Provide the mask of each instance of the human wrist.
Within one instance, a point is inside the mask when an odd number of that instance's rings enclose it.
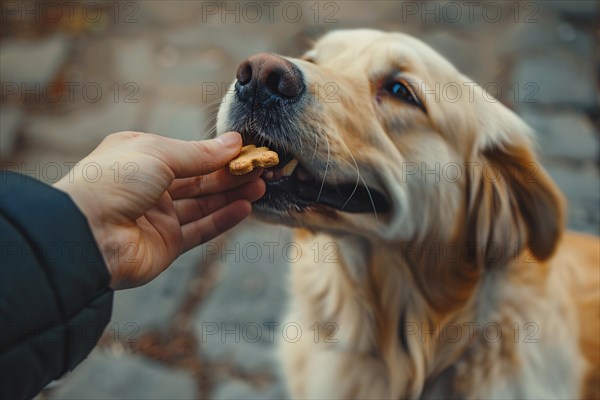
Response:
[[[114,251],[114,246],[110,241],[110,237],[105,221],[100,216],[100,208],[94,204],[93,195],[83,184],[68,181],[65,177],[53,185],[54,188],[68,195],[75,205],[80,211],[86,219],[99,251],[102,256],[105,265],[112,278],[114,266],[112,264],[113,257],[111,255]]]

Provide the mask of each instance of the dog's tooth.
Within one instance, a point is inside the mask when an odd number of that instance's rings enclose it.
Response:
[[[265,171],[262,175],[263,178],[267,180],[271,180],[272,179],[274,174],[273,171]]]
[[[290,161],[282,168],[282,175],[285,176],[291,176],[297,166],[298,162],[298,160],[296,159],[294,159]]]

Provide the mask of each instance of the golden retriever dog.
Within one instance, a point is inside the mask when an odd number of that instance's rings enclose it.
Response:
[[[264,144],[278,152],[281,164],[262,173],[268,190],[253,210],[263,220],[295,227],[295,243],[304,251],[291,266],[291,296],[288,318],[303,330],[300,339],[282,341],[281,356],[290,393],[294,398],[381,399],[428,398],[537,398],[600,398],[600,332],[599,239],[564,231],[564,198],[534,156],[531,128],[427,45],[408,35],[370,30],[347,30],[328,33],[300,59],[260,53],[240,64],[236,78],[219,111],[217,132],[240,131],[245,143]],[[325,257],[307,249],[316,244],[335,246],[335,253]]]

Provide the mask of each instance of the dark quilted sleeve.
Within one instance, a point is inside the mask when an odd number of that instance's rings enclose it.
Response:
[[[67,195],[47,185],[19,174],[1,172],[0,177],[0,372],[0,398],[29,398],[34,396],[48,383],[72,369],[84,359],[94,347],[110,318],[113,293],[108,286],[109,275],[85,217]]]

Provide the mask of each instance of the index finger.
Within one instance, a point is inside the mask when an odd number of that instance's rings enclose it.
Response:
[[[201,175],[205,175],[220,169],[224,166],[241,152],[242,143],[242,139],[240,134],[236,132],[228,132],[214,139],[198,141],[186,141],[175,139],[162,137],[156,142],[155,151],[160,154],[161,159],[172,170],[176,178],[186,178]]]

